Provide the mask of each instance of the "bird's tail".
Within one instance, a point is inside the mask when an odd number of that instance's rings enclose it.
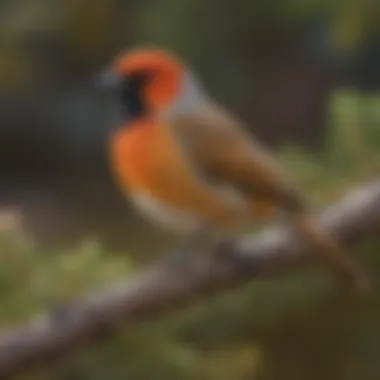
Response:
[[[362,293],[369,293],[371,286],[369,275],[363,271],[360,267],[331,235],[328,231],[325,230],[311,214],[305,212],[293,215],[296,228],[299,234],[304,237],[305,240],[311,242],[314,246],[315,250],[324,261],[329,264],[341,281],[347,285]]]

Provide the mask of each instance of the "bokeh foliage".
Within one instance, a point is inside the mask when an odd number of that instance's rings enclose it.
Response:
[[[253,56],[259,47],[308,23],[328,15],[321,28],[306,36],[305,51],[324,65],[343,71],[360,56],[368,38],[379,33],[380,18],[378,2],[369,0],[333,1],[301,0],[267,1],[233,0],[144,0],[136,1],[104,0],[14,0],[0,2],[0,85],[3,92],[58,88],[60,94],[66,84],[85,82],[121,48],[142,43],[162,44],[179,52],[196,68],[218,98],[245,112],[255,100],[252,90],[259,79],[252,67]],[[287,274],[284,278],[257,281],[241,289],[191,307],[161,320],[125,328],[109,341],[75,355],[61,364],[41,373],[22,378],[37,380],[170,379],[228,380],[232,379],[291,380],[375,380],[380,378],[380,330],[378,324],[380,309],[378,293],[366,300],[353,300],[335,291],[330,277],[320,269]],[[89,238],[72,250],[46,251],[19,232],[3,232],[0,241],[0,263],[1,327],[5,328],[50,308],[56,300],[70,298],[88,289],[95,290],[138,269],[131,253],[106,251],[95,238]],[[336,201],[358,183],[374,176],[380,170],[380,101],[377,96],[360,94],[353,90],[335,93],[330,101],[326,151],[313,155],[295,146],[286,146],[279,155],[318,205]],[[378,243],[364,242],[360,248],[362,260],[376,278],[380,273],[377,257]],[[73,121],[86,108],[78,103],[66,128],[80,139],[85,134]],[[70,158],[86,156],[82,147],[76,150],[61,146]],[[52,135],[64,136],[53,130]]]
[[[341,53],[345,56],[355,55],[369,36],[379,33],[380,10],[376,1],[368,0],[332,1],[316,1],[286,0],[279,2],[237,0],[232,2],[215,0],[205,2],[201,0],[167,0],[153,1],[101,0],[93,1],[85,0],[75,1],[20,0],[16,1],[5,1],[0,4],[0,52],[3,58],[0,68],[0,84],[16,85],[24,77],[34,78],[39,68],[32,69],[35,56],[39,55],[57,70],[70,70],[85,76],[91,72],[90,68],[105,62],[124,46],[140,44],[159,44],[173,49],[197,66],[209,82],[216,86],[221,75],[226,68],[235,81],[249,70],[241,67],[241,56],[248,59],[253,42],[262,40],[263,34],[270,42],[271,35],[277,31],[283,32],[296,29],[314,19],[325,19],[325,37],[320,36],[326,54],[336,57]],[[38,79],[42,80],[46,72],[42,71]],[[229,85],[225,85],[223,93],[229,90]]]
[[[238,290],[197,304],[159,320],[131,327],[126,326],[113,338],[73,356],[58,366],[26,378],[35,380],[60,379],[100,380],[105,379],[168,379],[241,380],[254,378],[266,380],[283,379],[360,379],[376,380],[380,375],[378,356],[380,351],[378,319],[380,315],[379,293],[363,300],[352,298],[338,291],[329,275],[321,269],[310,268],[287,274],[280,278],[256,281]],[[57,299],[68,299],[89,289],[95,290],[137,270],[133,259],[123,252],[105,252],[94,238],[84,242],[73,251],[44,252],[26,237],[13,232],[4,232],[1,238],[0,288],[2,303],[0,316],[2,328],[21,321],[51,307]],[[332,136],[329,149],[323,156],[317,157],[290,146],[281,153],[282,159],[312,196],[316,204],[323,204],[337,200],[361,182],[370,179],[380,168],[378,144],[380,130],[366,126],[379,124],[379,98],[366,99],[348,92],[337,93],[331,105],[329,130]],[[360,260],[375,277],[380,275],[380,266],[377,257],[378,243],[364,242],[358,247]],[[360,145],[354,144],[350,136],[355,136]]]

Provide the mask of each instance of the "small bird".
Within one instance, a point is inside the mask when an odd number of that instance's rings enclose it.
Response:
[[[275,218],[279,211],[285,212],[295,229],[317,254],[328,263],[342,282],[356,289],[364,290],[368,288],[368,277],[312,215],[308,204],[293,182],[268,149],[246,131],[245,125],[209,96],[193,71],[176,54],[159,48],[147,47],[124,52],[116,57],[102,77],[101,82],[113,91],[121,105],[126,119],[114,129],[109,141],[110,162],[117,183],[136,208],[151,221],[168,230],[189,237],[182,253],[211,252],[217,253],[222,246],[230,241],[231,232],[258,220],[264,221]]]

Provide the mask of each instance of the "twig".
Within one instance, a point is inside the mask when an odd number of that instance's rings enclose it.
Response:
[[[205,260],[183,273],[176,272],[164,265],[154,265],[142,273],[110,287],[99,293],[86,295],[67,307],[59,317],[46,315],[0,334],[0,379],[21,373],[32,367],[42,367],[61,357],[102,337],[109,335],[123,324],[154,318],[173,309],[177,309],[201,297],[219,292],[223,289],[230,289],[247,280],[258,276],[283,270],[301,262],[307,257],[305,248],[291,233],[279,228],[274,228],[257,236],[247,236],[239,240],[238,259],[228,261],[220,259]],[[380,179],[348,196],[343,202],[329,207],[321,216],[322,223],[339,238],[345,242],[353,242],[378,232],[380,221]]]

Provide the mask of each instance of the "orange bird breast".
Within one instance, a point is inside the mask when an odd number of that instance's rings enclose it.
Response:
[[[113,137],[112,146],[112,157],[115,174],[122,189],[132,198],[147,196],[162,206],[166,206],[186,214],[194,216],[205,222],[228,224],[235,219],[236,214],[241,214],[245,203],[243,199],[236,194],[228,193],[206,183],[191,166],[179,142],[174,136],[170,126],[148,121],[139,121],[122,129]]]

